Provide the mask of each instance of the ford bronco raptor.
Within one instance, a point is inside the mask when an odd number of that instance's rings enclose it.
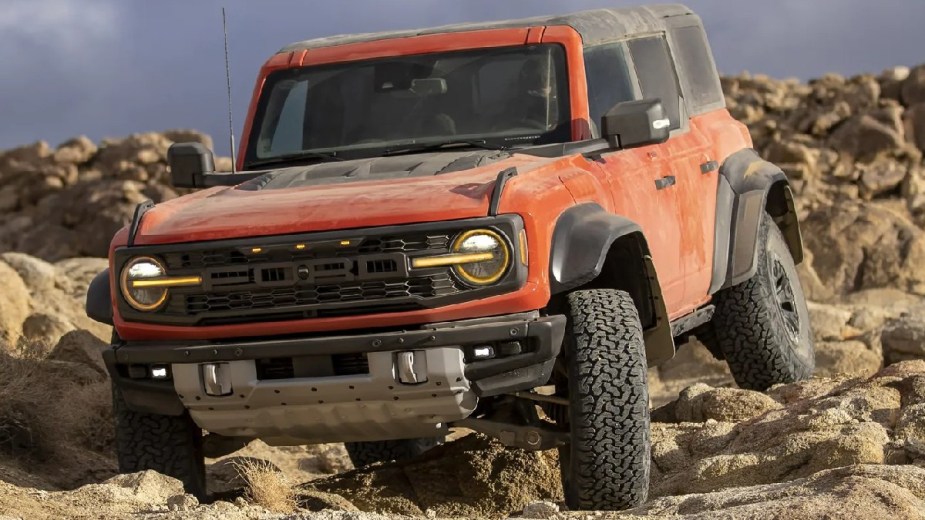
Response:
[[[215,173],[212,153],[197,143],[174,144],[167,155],[174,184],[202,190],[161,204],[142,204],[111,242],[110,266],[89,286],[87,313],[114,328],[112,345],[103,354],[112,378],[120,470],[155,469],[181,479],[192,493],[205,492],[203,457],[229,453],[254,438],[278,445],[344,442],[355,465],[414,456],[443,441],[449,428],[463,427],[496,437],[507,445],[531,450],[558,448],[567,506],[574,509],[623,509],[646,500],[649,475],[649,406],[646,369],[672,358],[677,347],[694,335],[728,365],[738,385],[756,390],[809,377],[815,364],[809,318],[795,264],[802,260],[801,237],[790,186],[782,170],[757,156],[746,128],[729,115],[701,20],[684,5],[663,5],[401,32],[330,37],[293,43],[269,58],[259,73],[243,133],[237,173]]]

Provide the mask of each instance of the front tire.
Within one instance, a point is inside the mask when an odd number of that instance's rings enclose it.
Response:
[[[176,478],[182,482],[187,493],[193,494],[201,500],[206,499],[205,469],[202,442],[202,431],[193,421],[187,412],[180,416],[169,416],[132,411],[128,407],[119,388],[113,385],[113,410],[115,417],[117,458],[120,473],[132,473],[149,469]]]
[[[712,324],[716,347],[721,351],[738,386],[747,389],[763,391],[776,384],[800,381],[811,377],[815,366],[814,346],[809,314],[802,288],[793,259],[782,234],[770,216],[765,213],[760,229],[757,273],[748,280],[718,293],[714,298],[716,309]]]
[[[411,439],[343,443],[355,468],[363,467],[377,462],[403,461],[415,458],[443,442],[443,438],[417,438]]]
[[[639,505],[646,500],[648,491],[650,455],[649,407],[645,350],[642,328],[634,302],[625,291],[597,289],[576,291],[568,295],[567,302],[569,324],[565,340],[565,352],[568,380],[570,444],[559,449],[566,503],[571,510],[621,510]]]

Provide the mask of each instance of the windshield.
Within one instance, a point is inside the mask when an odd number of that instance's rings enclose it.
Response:
[[[570,120],[564,52],[560,46],[546,44],[437,53],[289,69],[271,74],[268,78],[259,101],[245,163],[260,163],[299,157],[324,160],[325,156],[373,156],[412,146],[478,140],[486,145],[501,147],[570,141]]]

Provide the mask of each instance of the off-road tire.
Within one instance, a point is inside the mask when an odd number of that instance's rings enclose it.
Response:
[[[813,338],[807,305],[794,262],[783,236],[771,217],[765,213],[760,229],[757,272],[753,277],[737,285],[719,292],[714,298],[716,309],[712,322],[716,344],[722,353],[737,384],[742,388],[763,391],[776,384],[796,382],[811,377],[815,364]]]
[[[568,376],[569,420],[570,444],[559,448],[562,477],[567,506],[573,510],[620,510],[639,505],[646,500],[649,481],[650,445],[647,368],[642,327],[634,302],[628,293],[616,290],[597,289],[571,292],[567,297],[567,331],[565,339],[565,360]]]
[[[116,445],[119,473],[130,473],[150,469],[178,479],[183,483],[186,491],[200,499],[206,499],[205,469],[202,445],[202,431],[185,412],[182,416],[170,416],[137,412],[128,409],[120,390],[114,384],[112,394],[116,428]]]
[[[442,437],[362,442],[349,442],[343,443],[355,468],[359,468],[378,462],[401,461],[409,460],[417,457],[434,447],[444,442]]]

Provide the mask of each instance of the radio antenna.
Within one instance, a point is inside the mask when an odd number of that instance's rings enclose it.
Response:
[[[232,104],[231,77],[229,61],[228,38],[226,16],[225,8],[222,6],[222,15],[224,42],[224,51],[228,109],[228,114],[229,136],[232,164],[232,174],[236,173],[236,155],[234,131],[232,113],[233,115]]]

